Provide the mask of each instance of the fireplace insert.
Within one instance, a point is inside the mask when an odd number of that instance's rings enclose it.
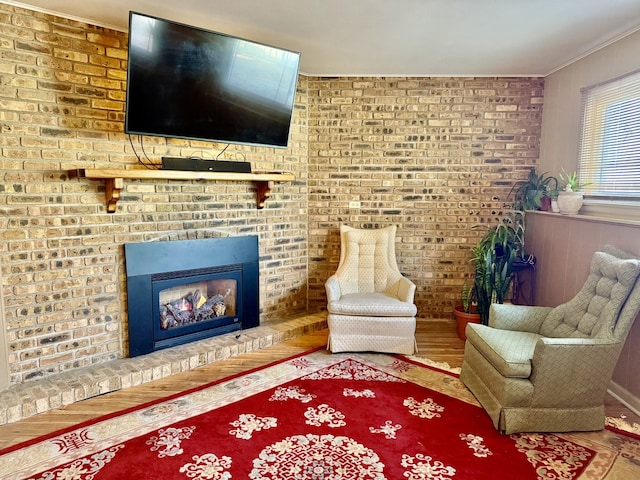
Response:
[[[238,237],[162,242],[149,242],[125,244],[125,257],[127,276],[127,288],[129,351],[131,357],[217,335],[257,326],[259,322],[259,296],[258,241],[257,236]]]

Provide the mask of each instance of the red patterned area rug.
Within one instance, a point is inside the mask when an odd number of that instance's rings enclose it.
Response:
[[[0,479],[68,480],[111,479],[166,479],[341,480],[372,479],[378,480],[469,479],[640,479],[640,440],[611,431],[575,434],[523,434],[507,436],[496,433],[488,417],[455,375],[413,358],[375,354],[332,354],[318,350],[150,404],[96,420],[0,453]]]

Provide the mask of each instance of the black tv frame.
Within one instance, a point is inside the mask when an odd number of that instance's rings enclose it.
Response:
[[[125,121],[125,133],[139,135],[283,148],[288,145],[299,71],[300,53],[197,27],[132,11],[129,20],[129,40]],[[161,34],[144,36],[142,26],[145,21]],[[250,68],[259,70],[252,75],[240,75]],[[274,56],[282,59],[269,63]],[[268,91],[272,98],[263,95]]]

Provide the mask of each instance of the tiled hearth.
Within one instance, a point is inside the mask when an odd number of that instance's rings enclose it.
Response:
[[[263,321],[260,326],[246,330],[240,333],[234,332],[137,357],[120,359],[51,376],[44,379],[26,382],[12,387],[0,393],[0,425],[18,421],[31,416],[106,393],[145,383],[212,363],[216,361],[263,348],[316,331],[326,328],[326,312],[304,315],[276,321]]]

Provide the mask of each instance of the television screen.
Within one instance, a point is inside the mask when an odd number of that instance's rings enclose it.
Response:
[[[125,133],[279,147],[287,146],[298,75],[299,53],[269,46],[211,31],[137,13],[130,12],[126,111],[125,118]]]

